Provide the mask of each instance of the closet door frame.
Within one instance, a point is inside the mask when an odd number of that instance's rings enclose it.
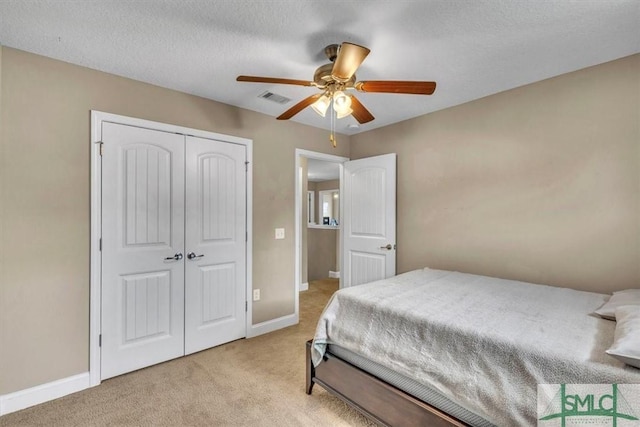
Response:
[[[246,252],[246,299],[247,303],[245,333],[246,338],[251,336],[252,318],[252,298],[248,297],[252,294],[252,180],[252,140],[244,138],[135,118],[115,114],[92,110],[91,115],[90,166],[91,179],[90,248],[90,300],[89,333],[89,368],[90,386],[95,386],[101,384],[101,351],[100,347],[101,333],[101,272],[102,268],[101,251],[102,174],[101,161],[101,146],[102,122],[108,122],[156,130],[244,145],[246,149],[247,172],[246,179],[246,229],[247,233]]]

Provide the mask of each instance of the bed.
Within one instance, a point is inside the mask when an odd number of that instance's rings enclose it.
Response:
[[[409,272],[387,279],[338,291],[332,297],[319,320],[313,341],[307,342],[307,394],[317,384],[338,396],[381,425],[486,426],[524,426],[537,424],[537,384],[640,384],[640,369],[628,366],[604,352],[612,344],[616,322],[592,314],[608,299],[607,295],[427,268]]]

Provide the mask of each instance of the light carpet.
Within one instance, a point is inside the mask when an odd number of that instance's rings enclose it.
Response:
[[[300,324],[251,339],[244,339],[104,381],[99,386],[30,408],[0,417],[0,426],[229,426],[372,426],[368,420],[317,385],[311,396],[305,395],[305,342],[313,336],[317,319],[330,296],[337,288],[337,279],[328,279],[310,283],[309,290],[300,294]]]

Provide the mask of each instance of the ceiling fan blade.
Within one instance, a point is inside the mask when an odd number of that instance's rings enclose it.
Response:
[[[352,111],[351,115],[361,124],[367,123],[375,119],[374,117],[355,96],[349,95],[351,99],[351,107]]]
[[[310,81],[290,79],[278,78],[267,77],[253,76],[247,76],[241,75],[236,78],[237,81],[242,82],[268,83],[281,84],[297,85],[304,86],[315,86],[315,83]]]
[[[360,81],[355,84],[355,88],[359,91],[364,92],[392,93],[405,94],[413,94],[432,95],[436,88],[436,82],[408,81]]]
[[[331,73],[334,79],[343,82],[348,81],[353,75],[369,53],[371,49],[351,43],[343,42],[340,48]]]
[[[289,119],[301,111],[315,102],[319,98],[324,94],[322,93],[317,93],[306,98],[283,113],[276,118],[279,120],[287,120]]]

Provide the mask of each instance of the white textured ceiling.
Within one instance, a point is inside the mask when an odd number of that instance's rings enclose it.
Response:
[[[243,74],[311,80],[315,69],[327,61],[322,52],[325,45],[349,41],[369,47],[372,51],[357,72],[358,80],[435,80],[438,85],[434,96],[359,93],[359,98],[377,119],[356,129],[347,128],[356,121],[351,117],[338,121],[337,131],[352,134],[376,128],[547,78],[640,52],[640,0],[486,0],[362,1],[153,0],[68,1],[60,0],[0,0],[0,44],[215,100],[267,114],[275,117],[318,89],[306,87],[235,82],[235,76]],[[292,120],[318,127],[329,128],[329,121],[306,109]],[[256,97],[266,90],[291,98],[291,103],[281,105]]]

